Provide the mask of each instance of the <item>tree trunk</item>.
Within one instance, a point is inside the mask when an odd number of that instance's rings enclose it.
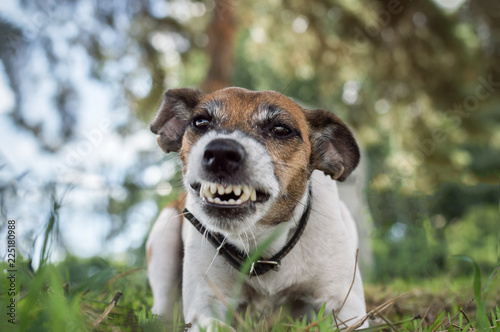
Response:
[[[202,89],[206,92],[212,92],[230,86],[231,79],[233,71],[233,64],[235,29],[236,25],[234,15],[234,0],[215,0],[215,7],[212,20],[207,29],[207,34],[209,38],[209,42],[207,48],[207,52],[210,59],[210,66],[206,77],[202,85]]]

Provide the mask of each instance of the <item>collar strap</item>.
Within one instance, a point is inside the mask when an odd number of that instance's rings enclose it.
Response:
[[[280,267],[281,261],[297,243],[304,230],[310,214],[311,208],[311,198],[312,194],[311,190],[311,186],[309,186],[309,190],[307,204],[296,230],[294,234],[285,246],[276,254],[269,259],[261,258],[253,262],[248,276],[258,276],[263,274],[272,269],[278,271]],[[224,257],[228,263],[238,270],[240,270],[247,259],[247,255],[233,245],[225,241],[225,237],[222,234],[210,232],[184,207],[183,214],[204,237],[216,248],[218,253]]]

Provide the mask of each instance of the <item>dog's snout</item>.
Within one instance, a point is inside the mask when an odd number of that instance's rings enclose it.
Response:
[[[232,139],[220,138],[222,139],[216,139],[212,141],[206,146],[203,157],[203,165],[205,169],[217,175],[232,174],[238,171],[241,167],[243,165],[246,154],[244,147],[239,143]]]

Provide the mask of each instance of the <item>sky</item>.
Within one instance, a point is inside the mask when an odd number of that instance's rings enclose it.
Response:
[[[156,204],[152,199],[147,199],[132,208],[129,213],[127,225],[120,235],[110,241],[105,238],[111,230],[110,216],[106,212],[105,202],[109,194],[116,199],[124,199],[128,193],[122,186],[124,179],[133,168],[143,151],[149,151],[157,161],[137,175],[143,186],[155,189],[158,183],[168,188],[167,180],[173,173],[173,166],[163,162],[164,156],[157,146],[155,135],[149,131],[149,125],[134,118],[125,102],[116,103],[117,87],[89,77],[91,63],[86,52],[79,47],[68,47],[66,37],[72,34],[70,27],[63,32],[60,28],[49,23],[38,32],[47,34],[55,44],[55,49],[64,52],[63,74],[77,84],[79,98],[75,136],[72,140],[63,143],[63,148],[54,153],[44,151],[31,133],[16,126],[9,115],[13,110],[15,101],[2,61],[0,63],[0,163],[9,165],[0,170],[0,181],[5,183],[22,174],[26,174],[18,183],[18,193],[7,198],[7,218],[16,220],[22,241],[20,248],[22,253],[35,256],[35,267],[43,236],[43,227],[47,221],[50,199],[43,190],[49,181],[57,183],[58,196],[64,195],[63,206],[60,212],[60,240],[72,253],[82,257],[101,256],[126,257],[127,250],[142,245],[152,221],[158,212]],[[36,36],[32,40],[26,67],[20,68],[28,79],[23,82],[23,88],[30,90],[30,98],[24,101],[23,110],[31,124],[43,123],[45,136],[49,141],[57,143],[61,139],[58,134],[60,123],[51,97],[55,91],[53,75],[45,57],[41,55]],[[4,1],[0,6],[0,15],[21,26],[30,26],[30,19],[19,7],[16,1]],[[125,136],[118,134],[117,128],[127,123],[133,130]],[[64,258],[63,251],[55,248],[51,259],[56,261]],[[90,11],[84,6],[80,6],[82,21]],[[126,60],[120,64],[127,67]],[[74,189],[66,190],[70,184]],[[36,242],[33,250],[32,239]]]

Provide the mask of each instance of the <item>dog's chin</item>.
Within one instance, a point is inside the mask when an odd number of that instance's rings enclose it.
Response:
[[[202,215],[199,216],[201,223],[208,229],[212,231],[227,233],[241,233],[252,227],[263,215],[266,208],[272,200],[271,195],[264,190],[256,189],[250,186],[236,185],[224,185],[224,192],[219,188],[214,188],[214,183],[200,182],[190,183],[190,192],[193,196],[191,201],[195,206],[195,210],[200,211]]]

